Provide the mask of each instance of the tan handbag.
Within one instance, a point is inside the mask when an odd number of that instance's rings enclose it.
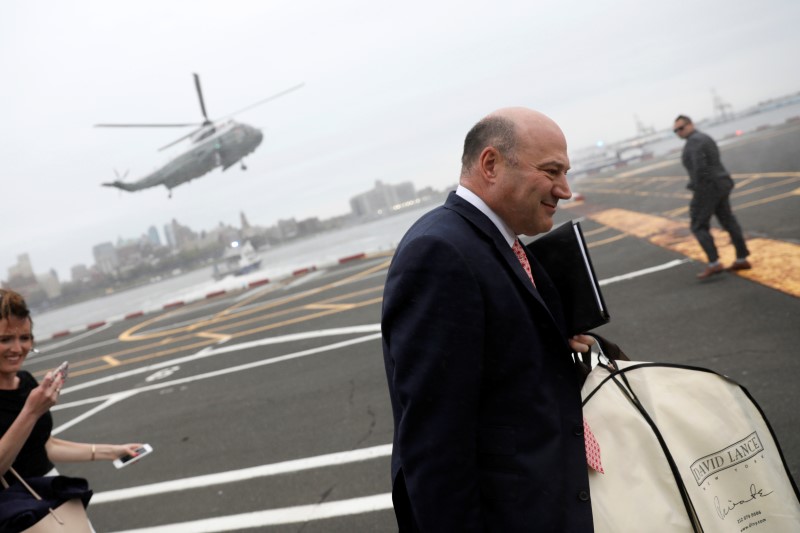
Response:
[[[50,509],[48,514],[34,525],[26,529],[21,533],[94,533],[81,500],[76,497],[63,503],[55,509]],[[10,468],[11,472],[30,493],[36,500],[43,500],[36,492],[14,469]],[[7,490],[8,484],[1,475],[0,481]]]

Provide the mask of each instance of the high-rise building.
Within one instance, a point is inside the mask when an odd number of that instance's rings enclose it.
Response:
[[[165,234],[168,242],[171,248],[183,249],[192,243],[198,240],[198,235],[189,228],[178,223],[176,219],[173,219],[172,222],[164,227]]]
[[[34,273],[30,259],[29,254],[20,254],[18,258],[17,264],[12,266],[8,270],[8,280],[5,286],[21,294],[26,300],[29,305],[34,306],[44,302],[47,298],[45,291]]]
[[[71,278],[72,282],[78,282],[88,280],[90,277],[90,272],[86,265],[82,264],[78,264],[71,268]]]
[[[8,270],[8,275],[9,279],[16,278],[34,278],[34,273],[28,253],[25,253],[18,255],[17,264],[11,266]]]
[[[176,240],[172,224],[165,224],[163,228],[164,233],[166,242],[168,247],[172,249],[176,248],[177,246]]]
[[[161,243],[158,231],[155,226],[150,226],[147,233],[147,239],[153,246],[160,247]]]
[[[380,215],[385,215],[395,210],[404,203],[413,201],[416,197],[416,192],[412,182],[404,182],[396,185],[386,184],[378,180],[372,190],[365,192],[350,199],[351,210],[355,215],[360,217]]]
[[[39,285],[46,295],[48,299],[53,299],[59,297],[61,294],[61,286],[56,272],[53,268],[48,272],[37,276],[37,280]]]
[[[98,269],[106,275],[114,275],[117,271],[119,264],[115,247],[110,241],[93,246],[93,256]]]

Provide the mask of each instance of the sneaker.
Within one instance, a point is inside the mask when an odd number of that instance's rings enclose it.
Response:
[[[725,269],[729,271],[734,271],[751,269],[752,267],[751,263],[745,259],[737,260],[728,267]]]
[[[714,275],[721,273],[725,270],[721,264],[717,264],[713,266],[707,266],[703,272],[697,274],[697,278],[701,280],[706,279]]]

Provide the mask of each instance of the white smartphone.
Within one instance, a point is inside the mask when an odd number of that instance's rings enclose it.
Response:
[[[55,371],[53,375],[54,380],[60,373],[62,377],[62,382],[66,381],[68,375],[69,365],[69,361],[64,361]]]
[[[136,456],[126,455],[117,459],[113,461],[113,465],[118,469],[138,461],[153,451],[152,446],[148,444],[144,444],[136,450],[137,454]]]

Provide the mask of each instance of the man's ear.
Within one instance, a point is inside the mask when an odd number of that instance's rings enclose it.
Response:
[[[478,167],[482,178],[488,183],[494,183],[497,177],[497,173],[501,157],[497,150],[493,147],[490,146],[483,149],[478,160]]]

